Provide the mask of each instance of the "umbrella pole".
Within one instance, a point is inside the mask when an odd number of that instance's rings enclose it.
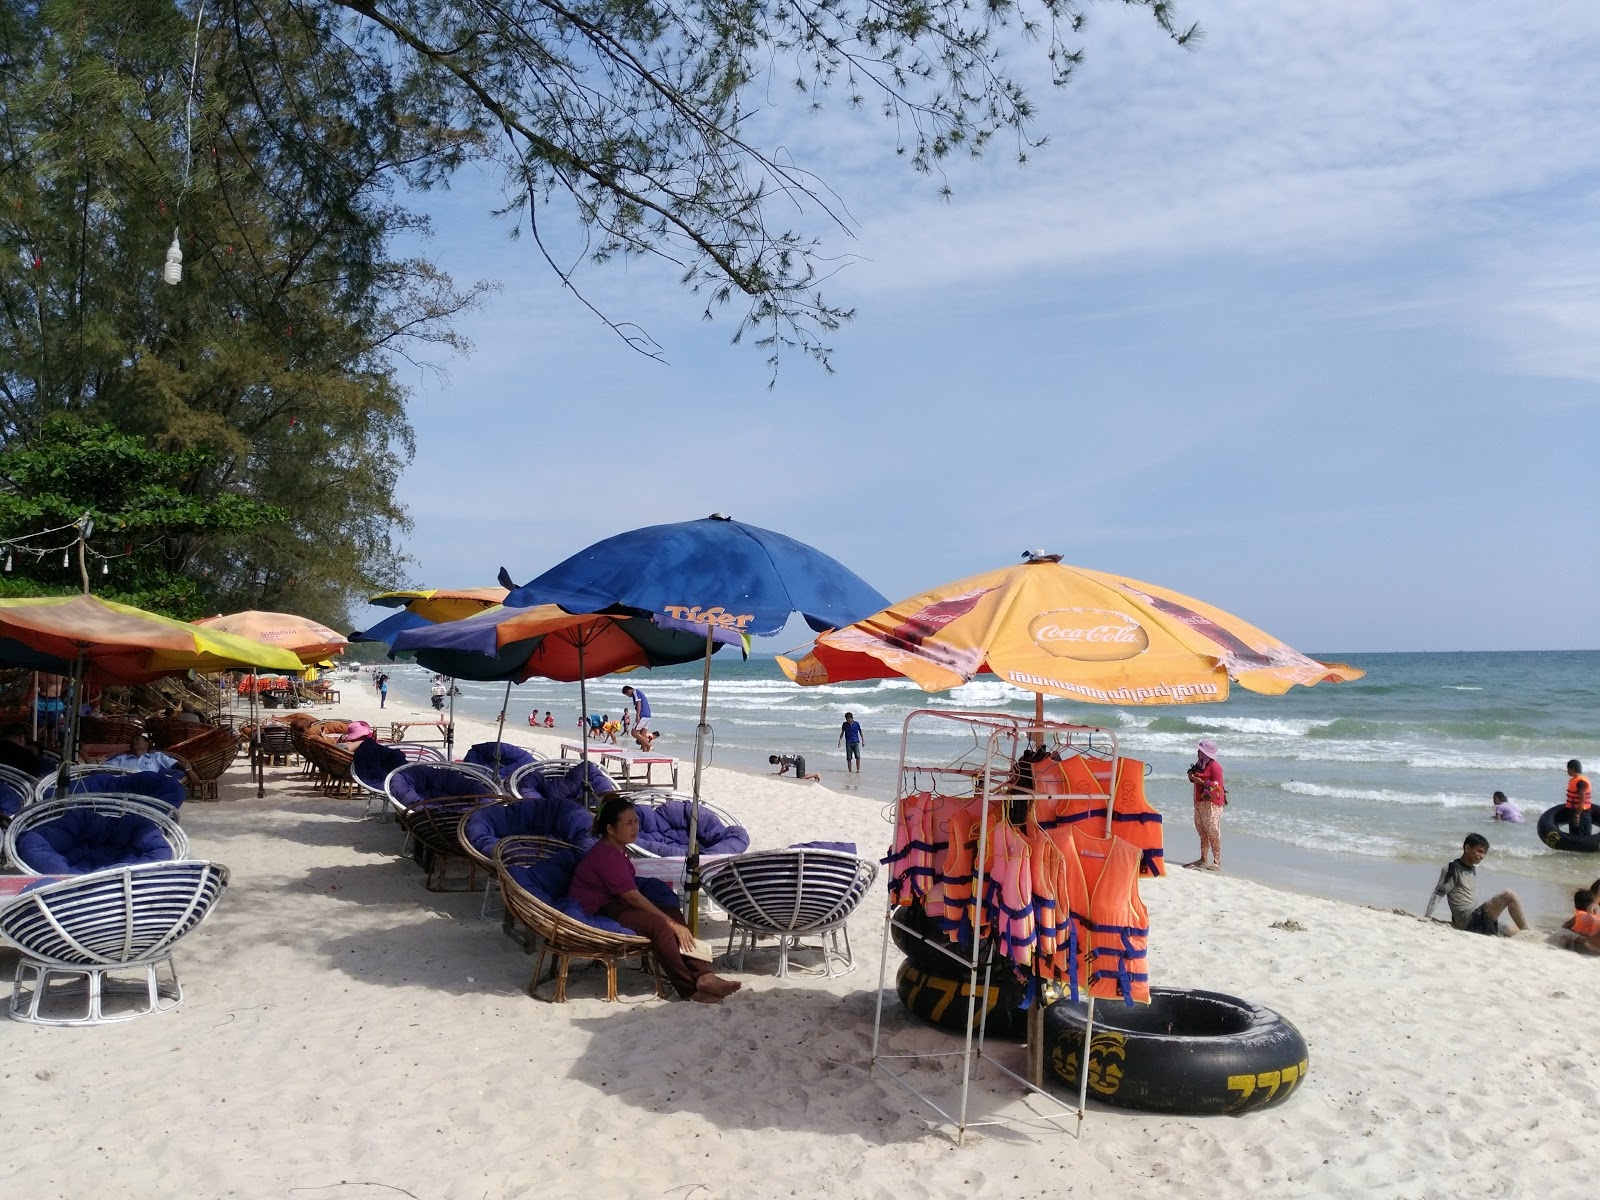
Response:
[[[584,635],[580,632],[577,639],[578,670],[580,686],[580,722],[581,738],[582,790],[585,808],[594,813],[596,807],[592,790],[589,768],[589,726],[586,693],[586,677],[583,662]]]
[[[80,739],[81,680],[84,672],[84,653],[80,651],[69,678],[70,710],[65,714],[67,719],[67,733],[58,770],[56,793],[59,797],[66,795],[71,765],[75,759]]]
[[[701,791],[701,781],[705,744],[711,731],[707,719],[707,713],[714,627],[708,623],[707,627],[699,721],[696,730],[694,773],[689,828],[689,841],[685,885],[688,892],[688,928],[698,937],[699,887],[698,813]]]
[[[38,743],[38,711],[39,705],[38,686],[39,674],[36,670],[32,675],[31,711],[32,719],[32,742],[36,747]]]
[[[257,784],[257,798],[264,798],[264,779],[265,763],[261,753],[262,739],[259,719],[257,711],[257,699],[259,691],[258,675],[257,668],[251,667],[251,695],[250,706],[252,737],[252,752]]]
[[[506,710],[509,704],[509,698],[513,681],[508,680],[502,706],[497,733],[494,761],[494,768],[498,776],[501,763],[501,742],[503,738]]]
[[[446,761],[453,761],[454,709],[456,687],[455,682],[455,677],[446,677],[448,681],[447,685],[449,696],[449,708],[446,727],[444,733],[444,743],[446,751]]]

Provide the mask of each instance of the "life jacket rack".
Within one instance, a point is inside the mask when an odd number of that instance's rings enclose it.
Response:
[[[997,917],[982,912],[966,945],[929,935],[903,920],[910,909],[892,899],[886,911],[870,1066],[901,1086],[954,1127],[957,1144],[963,1144],[967,1129],[999,1124],[1069,1131],[1064,1122],[1075,1117],[1074,1134],[1081,1137],[1090,1074],[1087,1068],[1094,1021],[1094,996],[1086,994],[1087,1012],[1080,1062],[1085,1064],[1075,1108],[1044,1087],[1044,988],[1036,977],[1032,982],[1023,1074],[995,1057],[985,1040],[993,971],[1013,969],[1007,960],[996,961],[995,936],[977,937],[978,930],[994,927]],[[969,809],[979,803],[973,898],[980,909],[986,902],[984,873],[989,851],[990,821],[981,814],[1003,804],[1007,820],[1030,818],[1039,794],[1033,791],[1028,752],[1118,759],[1118,739],[1111,729],[992,712],[922,709],[909,712],[903,724],[896,797],[892,810],[896,845],[901,843],[908,801],[922,796],[933,782],[939,796]],[[889,976],[889,949],[897,935],[918,940],[947,958],[953,975],[967,977],[965,1035],[961,1051],[897,1051],[883,1029],[884,997],[895,995]],[[1030,1107],[1026,1115],[998,1113],[973,1119],[971,1085],[985,1064],[1023,1088]],[[957,1095],[938,1099],[924,1091],[910,1070],[924,1061],[955,1059],[962,1065]],[[936,764],[916,760],[909,747],[948,742],[953,726],[971,735],[972,747],[955,761]],[[1112,837],[1113,806],[1107,794],[1104,835]],[[1052,800],[1096,800],[1103,796],[1054,794]],[[1045,1102],[1055,1110],[1043,1113],[1033,1106]]]

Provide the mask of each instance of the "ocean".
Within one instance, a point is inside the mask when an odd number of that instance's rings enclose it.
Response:
[[[1268,697],[1235,689],[1226,703],[1125,710],[1046,699],[1047,718],[1107,728],[1123,754],[1147,762],[1146,796],[1165,814],[1169,863],[1197,857],[1186,771],[1200,737],[1216,739],[1230,798],[1224,822],[1224,866],[1230,873],[1311,894],[1420,912],[1440,866],[1458,853],[1465,833],[1482,832],[1493,846],[1479,873],[1480,897],[1507,886],[1517,889],[1536,924],[1548,928],[1570,916],[1572,891],[1600,877],[1600,856],[1547,850],[1534,827],[1542,810],[1563,800],[1566,760],[1579,757],[1600,779],[1600,677],[1600,651],[1317,654],[1366,668],[1366,679]],[[714,739],[710,761],[722,767],[767,773],[769,753],[800,753],[828,787],[859,793],[865,802],[893,802],[905,716],[916,708],[998,711],[1031,718],[1034,695],[991,679],[933,696],[899,680],[804,688],[789,683],[769,657],[742,661],[725,651],[713,659],[709,713]],[[617,716],[626,701],[619,688],[627,682],[647,692],[662,736],[657,748],[692,763],[702,670],[696,664],[589,681],[589,711]],[[512,688],[507,721],[526,727],[529,709],[554,711],[560,731],[577,733],[579,686],[534,680]],[[951,762],[971,754],[970,740],[951,722],[914,742],[911,749],[922,763]],[[492,721],[501,708],[505,685],[460,682],[459,712]],[[848,777],[836,740],[846,710],[863,724],[866,741],[862,774]],[[411,702],[425,703],[428,674],[412,664],[395,664],[390,685]],[[1493,823],[1490,796],[1503,790],[1528,818],[1523,826]]]

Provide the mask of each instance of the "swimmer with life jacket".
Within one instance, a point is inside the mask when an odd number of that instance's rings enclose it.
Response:
[[[1590,889],[1579,889],[1574,895],[1574,915],[1560,927],[1565,932],[1560,941],[1565,947],[1581,953],[1600,955],[1600,901],[1592,885]]]
[[[1572,834],[1587,837],[1592,834],[1592,788],[1590,782],[1584,774],[1581,762],[1575,758],[1567,762],[1568,779],[1565,796],[1566,815],[1569,829]]]

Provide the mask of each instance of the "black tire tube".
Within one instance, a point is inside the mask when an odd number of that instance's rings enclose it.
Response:
[[[896,979],[896,991],[903,1005],[916,1016],[954,1034],[964,1035],[972,990],[969,974],[951,966],[932,972],[908,960],[901,964]],[[977,984],[980,1003],[973,1008],[974,1027],[986,1008],[985,1036],[1010,1040],[1024,1040],[1027,1030],[1027,1011],[1019,1008],[1023,990],[1007,964],[999,963],[994,967],[986,993],[981,972]]]
[[[1569,832],[1562,827],[1562,820],[1568,812],[1565,803],[1548,809],[1540,816],[1537,825],[1538,836],[1543,843],[1552,849],[1584,853],[1600,852],[1600,829],[1586,837]]]
[[[1156,1112],[1197,1115],[1250,1113],[1284,1103],[1303,1084],[1309,1065],[1307,1045],[1298,1030],[1278,1013],[1236,997],[1207,991],[1152,987],[1150,1004],[1129,1008],[1117,1000],[1097,1000],[1090,1052],[1089,1096],[1112,1106]],[[1076,1092],[1079,1087],[1086,1005],[1058,1002],[1045,1010],[1045,1053],[1052,1070]]]
[[[955,953],[970,958],[971,952],[970,942],[958,944],[946,937],[942,930],[926,913],[921,904],[914,903],[895,909],[895,918],[891,926],[891,936],[895,945],[907,959],[923,971],[952,976],[961,973],[957,960],[930,943],[947,947]]]

